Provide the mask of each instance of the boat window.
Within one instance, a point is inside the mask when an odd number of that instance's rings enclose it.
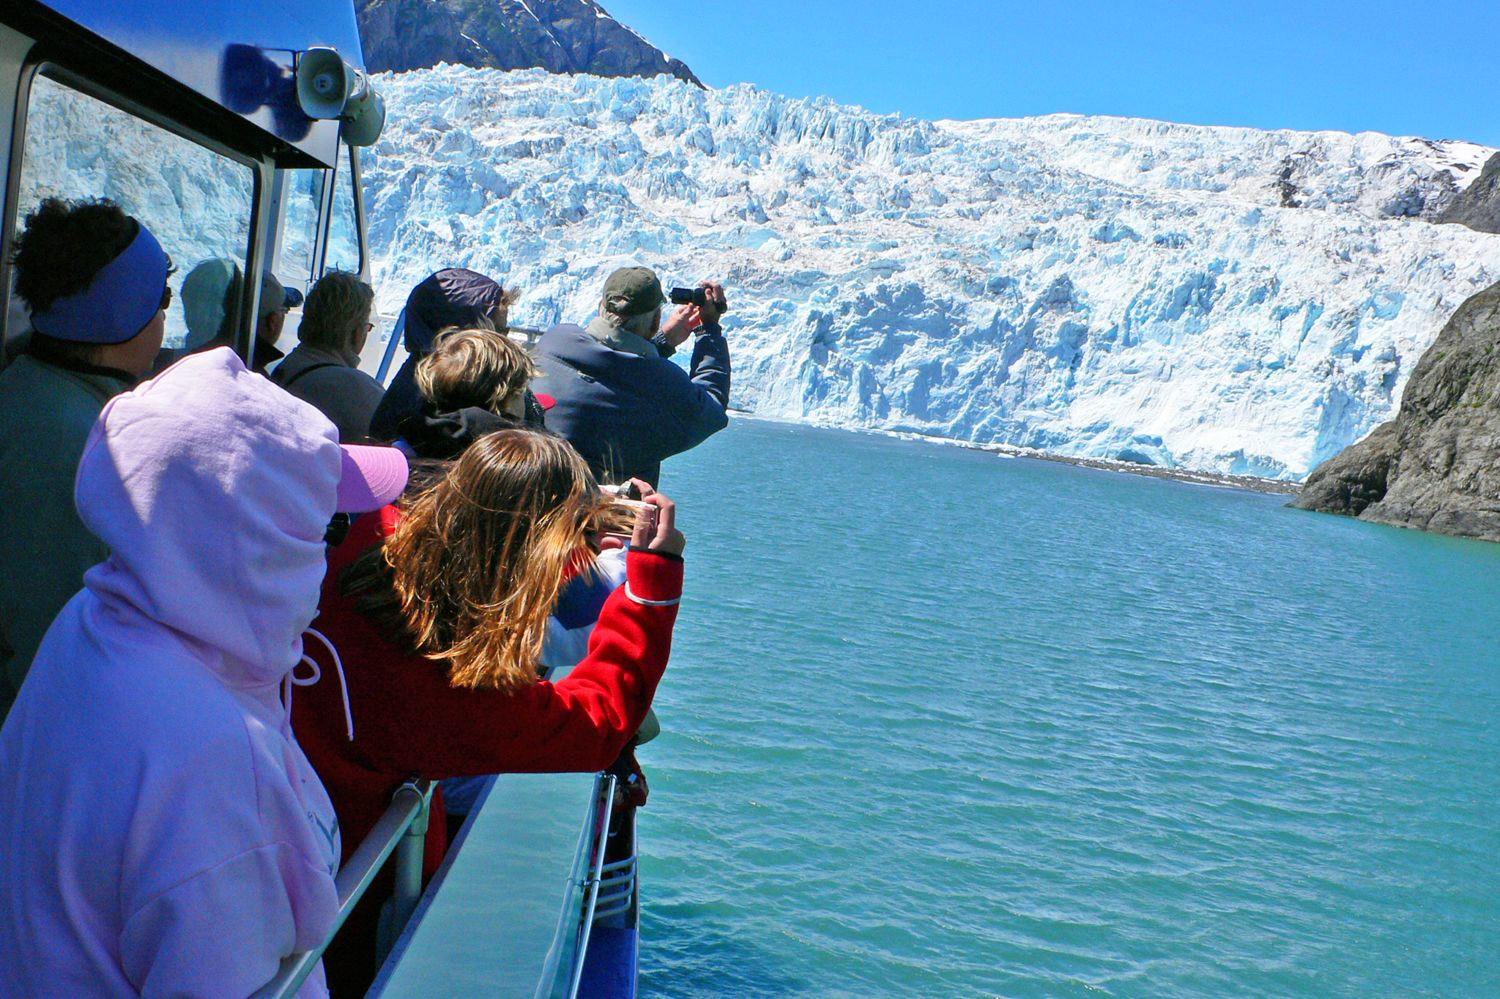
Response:
[[[327,251],[325,259],[325,270],[341,270],[359,273],[361,269],[361,260],[357,222],[352,163],[353,150],[346,150],[337,170],[334,181],[334,193]]]
[[[167,314],[165,346],[182,347],[189,334],[182,281],[201,262],[225,259],[244,269],[250,234],[255,177],[251,168],[86,94],[47,74],[45,68],[33,79],[27,108],[15,230],[19,234],[26,216],[45,198],[110,198],[152,230],[177,267],[171,281],[175,299]],[[194,338],[210,339],[217,331],[203,329],[222,318],[222,306],[196,295],[204,304],[195,310]],[[12,295],[12,321],[6,325],[7,344],[27,327],[13,320],[21,306]]]
[[[284,172],[284,197],[286,205],[281,242],[280,259],[277,275],[284,285],[306,292],[312,283],[314,271],[314,252],[326,171],[315,169],[300,169]]]

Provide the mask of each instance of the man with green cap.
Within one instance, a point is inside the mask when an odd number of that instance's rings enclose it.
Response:
[[[605,282],[598,315],[585,329],[568,323],[554,327],[541,338],[532,354],[542,372],[531,388],[556,400],[546,417],[546,427],[567,439],[583,455],[601,483],[622,483],[634,477],[659,485],[661,460],[694,447],[726,425],[731,371],[727,345],[718,320],[728,308],[722,287],[715,281],[702,282],[702,304],[681,304],[663,323],[662,308],[666,301],[656,274],[646,267],[628,267],[615,270]],[[690,335],[697,335],[688,371],[668,359]]]

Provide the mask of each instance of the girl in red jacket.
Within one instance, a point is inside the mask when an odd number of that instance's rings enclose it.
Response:
[[[326,785],[341,824],[345,860],[372,828],[400,784],[414,775],[430,778],[510,772],[596,771],[611,765],[640,725],[667,664],[683,576],[683,535],[675,529],[675,504],[642,482],[645,505],[637,518],[627,559],[627,581],[604,605],[586,658],[559,682],[538,681],[538,660],[548,620],[564,584],[619,507],[598,486],[578,453],[560,438],[527,430],[503,430],[485,436],[399,504],[362,518],[330,557],[314,636],[305,645],[320,669],[317,681],[297,691],[292,718],[298,739]],[[373,959],[373,907],[357,912],[329,956],[330,985],[348,956],[351,971],[368,983]],[[426,874],[436,869],[446,843],[445,810],[435,800],[427,838]]]

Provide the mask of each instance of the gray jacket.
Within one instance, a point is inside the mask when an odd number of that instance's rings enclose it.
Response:
[[[371,419],[385,392],[377,380],[357,369],[358,355],[301,344],[284,359],[271,375],[272,379],[296,397],[315,406],[337,426],[341,443],[360,443],[369,439]]]
[[[81,588],[84,571],[107,557],[108,548],[84,527],[74,503],[74,480],[85,443],[99,413],[109,398],[131,387],[126,374],[87,366],[64,367],[22,354],[0,374],[0,508],[7,512],[0,520],[0,722],[8,712],[45,633],[64,604]]]

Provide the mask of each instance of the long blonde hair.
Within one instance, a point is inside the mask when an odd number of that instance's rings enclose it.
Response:
[[[497,431],[477,439],[444,473],[403,502],[403,518],[383,544],[359,556],[340,577],[342,592],[356,598],[356,607],[410,652],[447,663],[453,687],[515,690],[535,682],[546,625],[564,585],[566,572],[588,557],[588,535],[612,519],[610,499],[600,492],[586,463],[566,441],[548,434],[519,429]]]

